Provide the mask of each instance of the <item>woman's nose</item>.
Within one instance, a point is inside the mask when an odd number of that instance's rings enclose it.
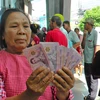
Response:
[[[26,34],[25,31],[24,27],[20,26],[22,27],[19,27],[19,29],[18,34],[21,35],[25,35]]]

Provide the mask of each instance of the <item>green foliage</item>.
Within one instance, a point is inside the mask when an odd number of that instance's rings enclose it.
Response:
[[[95,23],[96,24],[94,24],[96,28],[97,26],[100,27],[100,6],[98,6],[90,10],[86,10],[83,17],[80,21],[79,25],[78,25],[81,31],[82,30],[83,32],[84,28],[84,24],[82,22],[86,21],[84,20],[88,18],[93,18]]]

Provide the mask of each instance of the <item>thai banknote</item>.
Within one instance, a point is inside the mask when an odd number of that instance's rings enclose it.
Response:
[[[68,52],[69,51],[70,51],[69,54],[68,58],[67,56],[67,61],[66,66],[70,69],[74,68],[75,67],[81,62],[82,58],[80,54],[73,48],[69,48]]]
[[[65,54],[64,65],[65,67],[70,60],[70,55],[72,52],[71,53],[70,48],[66,48],[64,54],[65,52],[64,56]]]
[[[48,57],[50,64],[51,67],[53,71],[56,71],[58,67],[59,68],[60,67],[60,63],[59,52],[59,43],[57,42],[39,42],[42,44],[45,51]]]
[[[62,46],[59,46],[60,55],[59,53],[60,60],[60,68],[57,69],[59,69],[65,66],[66,61],[65,60],[66,54],[65,56],[66,52],[66,47],[61,45]]]
[[[39,67],[44,66],[45,67],[49,67],[50,68],[49,60],[44,50],[42,45],[40,44],[36,44],[38,45],[35,45],[31,47],[27,48],[23,50],[23,54],[26,56],[33,70],[34,70]]]
[[[74,68],[77,64],[78,65],[82,58],[75,49],[71,48],[66,48],[65,46],[61,46],[56,42],[40,42],[40,44],[36,45],[33,46],[26,49],[25,48],[23,52],[24,54],[27,58],[29,62],[32,67],[32,69],[35,69],[42,66],[47,67],[49,67],[51,70],[56,72],[57,70],[62,68],[64,66],[68,67],[70,69]]]

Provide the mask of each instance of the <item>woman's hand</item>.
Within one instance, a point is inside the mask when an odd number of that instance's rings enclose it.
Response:
[[[28,79],[26,83],[27,85],[27,90],[29,93],[30,94],[32,95],[30,96],[35,96],[39,97],[41,94],[42,96],[42,94],[45,90],[46,88],[54,78],[54,76],[52,72],[51,73],[50,69],[44,67],[40,67],[36,69],[31,75]]]
[[[67,99],[69,95],[69,91],[74,85],[75,80],[73,74],[72,73],[68,68],[64,67],[62,69],[58,70],[54,77],[54,78],[53,82],[57,89],[57,98],[60,100],[66,100],[66,97]]]

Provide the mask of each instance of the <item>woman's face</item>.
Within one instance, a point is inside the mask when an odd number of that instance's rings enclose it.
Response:
[[[28,19],[23,13],[19,12],[14,12],[10,14],[7,19],[5,25],[4,38],[7,45],[7,51],[13,53],[21,53],[23,49],[27,47],[30,41],[31,33],[30,24]]]
[[[74,31],[78,34],[79,34],[79,30],[77,29]]]

